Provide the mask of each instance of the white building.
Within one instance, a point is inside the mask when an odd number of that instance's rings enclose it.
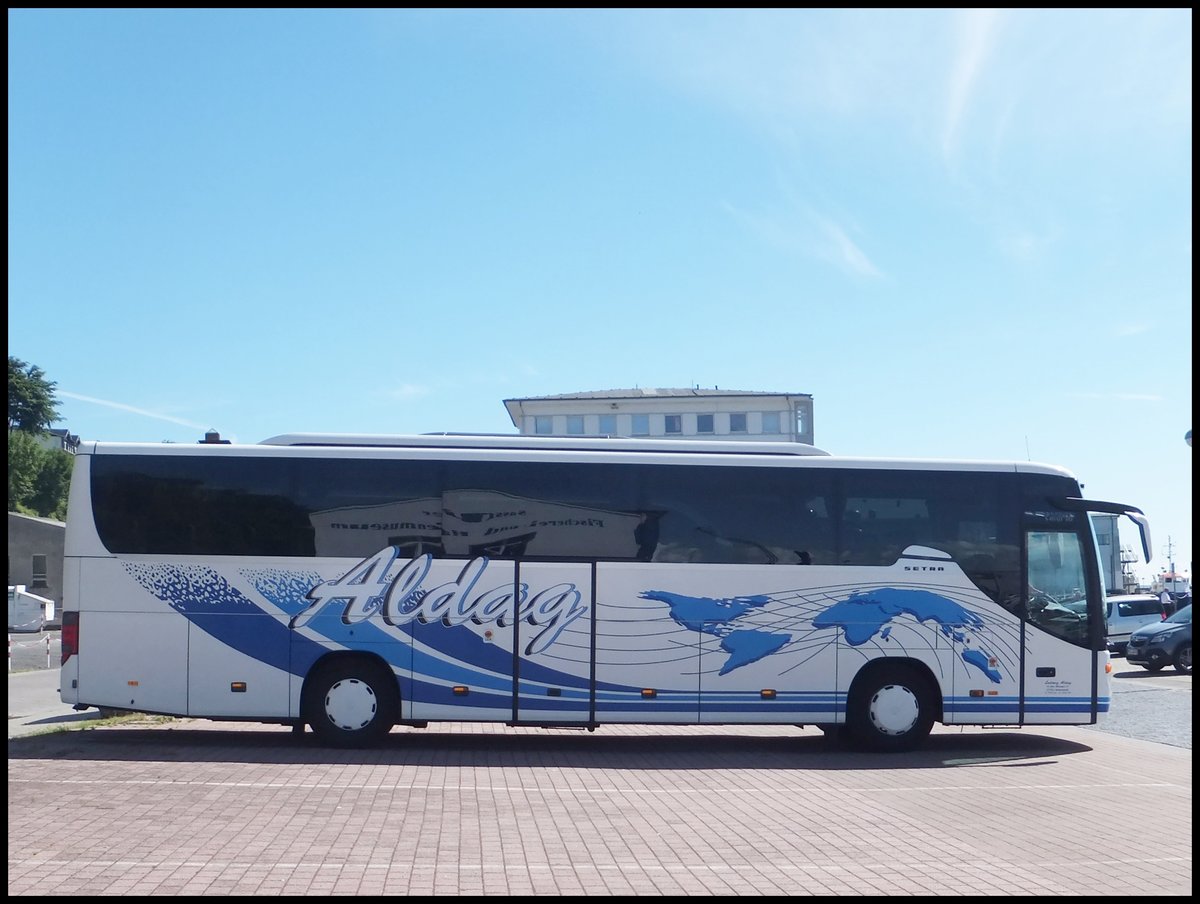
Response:
[[[1116,594],[1133,592],[1127,585],[1124,565],[1121,554],[1117,514],[1092,514],[1091,518],[1097,541],[1100,567],[1107,594]]]
[[[8,512],[8,586],[24,585],[28,591],[51,600],[61,612],[64,568],[65,523],[57,520]]]
[[[66,429],[55,428],[44,431],[36,435],[36,440],[41,447],[50,450],[60,450],[75,454],[80,444],[79,436],[72,434]]]
[[[504,404],[514,425],[522,435],[566,436],[575,435],[735,440],[814,443],[812,396],[808,394],[760,392],[696,388],[680,389],[635,388],[584,392],[504,400]]]

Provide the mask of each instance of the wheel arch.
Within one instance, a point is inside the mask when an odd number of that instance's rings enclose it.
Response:
[[[912,657],[886,656],[874,659],[864,665],[855,675],[847,691],[847,707],[849,707],[856,693],[860,693],[863,687],[867,685],[881,672],[890,672],[894,670],[906,670],[917,676],[924,685],[928,701],[932,708],[933,722],[942,723],[944,718],[944,694],[941,683],[928,663]]]
[[[306,712],[310,697],[318,683],[315,679],[325,670],[334,666],[349,662],[362,662],[384,674],[390,676],[395,692],[396,711],[393,715],[396,721],[400,721],[403,698],[402,690],[399,679],[393,667],[379,654],[367,651],[341,650],[327,651],[311,665],[304,677],[301,689],[301,717]]]

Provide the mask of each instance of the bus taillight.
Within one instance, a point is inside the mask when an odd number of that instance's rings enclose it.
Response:
[[[62,615],[61,634],[61,664],[65,664],[70,656],[78,653],[79,631],[79,611],[64,611]]]

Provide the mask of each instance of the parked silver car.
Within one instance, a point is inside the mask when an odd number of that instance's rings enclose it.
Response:
[[[1124,655],[1132,632],[1145,625],[1158,623],[1164,620],[1167,614],[1164,605],[1158,596],[1152,594],[1111,595],[1106,599],[1107,609],[1107,642],[1110,653]]]

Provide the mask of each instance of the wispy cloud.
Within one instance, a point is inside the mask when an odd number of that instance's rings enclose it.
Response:
[[[1096,154],[1096,137],[1126,134],[1132,129],[1174,140],[1190,135],[1192,100],[1191,9],[1086,9],[765,10],[633,10],[592,21],[608,52],[617,47],[654,78],[687,96],[735,114],[811,162],[811,135],[843,134],[855,140],[860,129],[883,126],[895,137],[887,152],[927,145],[949,162],[981,165],[1008,148],[1052,140]]]
[[[106,407],[199,430],[208,430],[209,426],[173,416],[151,411],[124,403],[96,398],[58,389],[55,394],[87,403]]]
[[[769,245],[784,250],[803,250],[805,244],[800,238],[796,229],[786,227],[776,218],[747,211],[726,202],[722,206],[731,216]]]
[[[883,274],[862,249],[850,236],[846,228],[835,221],[810,209],[799,215],[794,215],[783,218],[749,212],[725,203],[724,207],[730,214],[769,245],[786,251],[797,252],[825,261],[852,275],[880,278]]]
[[[959,24],[958,40],[949,80],[947,101],[941,139],[943,156],[947,158],[952,156],[958,142],[958,136],[975,88],[991,50],[999,17],[996,9],[977,9],[963,12]]]
[[[814,217],[817,225],[825,239],[817,248],[818,254],[843,269],[856,274],[872,277],[878,277],[883,275],[862,250],[846,233],[838,224],[824,218]]]

